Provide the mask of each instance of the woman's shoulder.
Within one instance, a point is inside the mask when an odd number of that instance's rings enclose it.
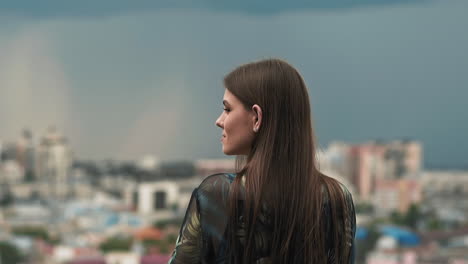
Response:
[[[200,186],[211,185],[216,185],[222,183],[229,183],[229,184],[233,182],[236,176],[236,174],[234,173],[217,173],[208,176],[203,179],[200,185]]]
[[[340,188],[342,194],[348,206],[353,206],[353,198],[352,194],[349,190],[347,186],[341,182],[337,180],[335,180]],[[328,204],[329,200],[328,200],[330,197],[328,192],[331,190],[327,190],[327,188],[324,183],[322,186],[322,192],[324,193],[325,203],[326,204]]]
[[[216,174],[210,175],[205,178],[194,191],[195,196],[202,211],[203,210],[212,210],[217,211],[225,207],[228,197],[231,184],[235,178],[237,174],[227,173],[218,173]]]
[[[198,193],[209,194],[215,195],[218,194],[223,193],[223,194],[228,192],[231,184],[234,180],[237,174],[233,173],[216,173],[218,174],[213,174],[208,176],[204,179],[202,181],[198,187],[197,190]]]
[[[348,188],[344,184],[339,181],[338,182],[344,195],[346,199],[352,201],[352,195]]]

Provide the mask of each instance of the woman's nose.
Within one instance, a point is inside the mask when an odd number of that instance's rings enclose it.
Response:
[[[222,115],[220,115],[217,120],[216,119],[215,125],[221,128],[223,128],[222,119]]]

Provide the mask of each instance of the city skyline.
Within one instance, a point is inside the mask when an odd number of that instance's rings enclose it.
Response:
[[[274,3],[265,13],[241,3],[237,7],[222,3],[217,7],[204,3],[199,8],[179,0],[181,7],[133,6],[122,3],[100,2],[95,11],[67,6],[55,5],[53,1],[46,1],[39,9],[29,4],[25,10],[18,3],[0,7],[0,140],[4,143],[16,139],[24,128],[31,129],[36,138],[44,134],[48,126],[54,125],[65,134],[79,159],[137,159],[149,154],[170,159],[224,158],[218,139],[222,131],[213,125],[222,108],[222,77],[239,64],[267,57],[282,57],[296,66],[303,75],[310,91],[315,129],[321,148],[335,140],[356,143],[374,139],[389,140],[411,138],[423,142],[425,166],[467,168],[468,142],[464,137],[468,128],[468,115],[464,114],[468,80],[468,36],[464,34],[468,21],[464,13],[468,5],[465,0],[413,1],[405,5],[399,1],[383,1],[370,5],[371,0],[347,7],[332,1],[329,7]]]

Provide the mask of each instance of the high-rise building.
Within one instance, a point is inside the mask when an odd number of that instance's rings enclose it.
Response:
[[[372,202],[377,213],[381,215],[386,215],[394,211],[397,211],[401,213],[405,213],[409,208],[411,204],[415,204],[419,203],[422,199],[422,185],[417,181],[413,179],[401,179],[387,180],[383,179],[376,182],[376,190],[373,196]]]
[[[22,134],[17,141],[15,147],[15,159],[20,166],[24,169],[24,176],[26,181],[30,181],[35,180],[35,170],[34,157],[35,159],[34,150],[34,145],[33,141],[32,134],[29,130],[24,130]]]
[[[384,178],[385,170],[384,156],[385,150],[385,146],[373,143],[366,143],[364,144],[351,146],[350,155],[352,171],[351,181],[355,186],[362,200],[370,200],[375,190],[375,183],[380,179]]]
[[[387,144],[385,155],[386,165],[386,178],[393,179],[405,178],[410,177],[417,177],[421,173],[423,156],[422,151],[422,146],[420,142],[407,140],[396,140]]]
[[[372,141],[361,144],[350,144],[339,142],[332,142],[324,152],[319,154],[319,161],[320,169],[335,172],[353,184],[360,199],[370,201],[375,193],[376,183],[381,180],[393,180],[400,179],[415,178],[421,173],[422,155],[422,146],[418,141],[400,140],[390,142]]]
[[[72,152],[70,147],[67,142],[66,138],[59,134],[55,128],[51,127],[48,130],[46,135],[42,138],[37,151],[37,175],[38,180],[50,183],[50,192],[52,196],[61,199],[65,198],[71,189],[68,185],[68,180],[72,163]]]
[[[351,182],[351,177],[352,173],[351,168],[351,162],[349,152],[350,154],[351,145],[343,142],[331,142],[328,147],[325,151],[319,151],[318,153],[319,169],[322,171],[332,171]]]

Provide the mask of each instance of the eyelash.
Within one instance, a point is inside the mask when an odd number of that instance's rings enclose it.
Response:
[[[230,112],[230,109],[226,108],[223,108],[224,111],[229,112]]]

